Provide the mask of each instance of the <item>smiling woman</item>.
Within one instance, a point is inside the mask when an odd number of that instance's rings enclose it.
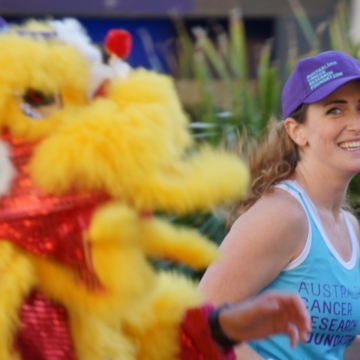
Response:
[[[359,121],[360,105],[359,101],[360,97],[360,84],[359,80],[353,80],[337,89],[333,93],[321,100],[308,106],[307,115],[307,121],[299,126],[298,122],[290,117],[285,123],[287,132],[299,147],[303,148],[303,156],[307,158],[306,164],[307,168],[312,164],[311,171],[313,175],[323,177],[326,173],[330,178],[341,177],[346,174],[347,178],[350,179],[360,170],[360,160],[358,148],[360,125]],[[298,164],[300,167],[304,167],[305,161]]]
[[[346,192],[350,181],[360,170],[360,62],[341,52],[329,51],[300,61],[284,87],[282,101],[284,120],[271,126],[265,140],[259,143],[249,157],[253,182],[248,196],[234,207],[232,219],[233,226],[221,246],[222,258],[211,265],[200,283],[200,289],[210,301],[216,304],[243,300],[268,289],[284,290],[299,294],[312,317],[312,331],[306,344],[299,344],[294,350],[284,337],[280,335],[242,345],[238,350],[238,359],[338,359],[358,359],[360,348],[360,304],[358,300],[358,287],[360,280],[359,249],[359,228],[356,218],[349,212],[344,210]]]

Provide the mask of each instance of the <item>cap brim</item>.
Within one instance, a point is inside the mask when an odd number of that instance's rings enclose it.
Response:
[[[328,96],[343,85],[344,85],[349,82],[356,80],[360,80],[360,75],[358,76],[346,77],[342,77],[334,80],[327,84],[323,84],[326,86],[321,86],[317,89],[314,90],[303,102],[303,103],[307,104],[311,104],[322,100]]]

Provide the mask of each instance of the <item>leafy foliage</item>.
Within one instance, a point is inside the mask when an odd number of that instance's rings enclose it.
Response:
[[[196,87],[199,93],[198,100],[186,108],[193,119],[191,126],[197,139],[217,145],[221,144],[234,149],[239,141],[239,134],[246,132],[247,136],[255,136],[264,130],[272,116],[280,114],[281,87],[279,66],[273,62],[271,56],[274,40],[270,39],[263,44],[257,69],[257,81],[250,79],[246,47],[246,37],[243,19],[240,10],[233,10],[229,17],[229,30],[217,29],[214,42],[203,28],[195,28],[190,35],[181,20],[176,17],[175,22],[179,36],[177,44],[178,58],[178,78]],[[293,10],[294,16],[309,45],[309,52],[301,57],[310,56],[327,49],[321,49],[321,43],[324,33],[328,32],[330,40],[330,49],[346,52],[357,59],[360,54],[360,44],[353,41],[350,35],[350,27],[349,12],[346,0],[340,0],[334,16],[314,29],[299,0],[288,0]],[[184,218],[173,218],[175,222],[196,227],[214,241],[220,244],[226,233],[223,220],[210,213],[202,213]],[[286,71],[289,75],[299,59],[296,39],[296,34],[290,35]],[[349,196],[354,208],[360,208],[360,174],[350,183]],[[202,273],[195,273],[188,269],[180,268],[168,263],[165,267],[175,268],[195,277],[199,277]]]
[[[279,95],[280,91],[278,69],[271,61],[271,55],[273,44],[273,39],[268,40],[262,49],[258,69],[257,81],[250,80],[246,46],[246,37],[244,23],[240,10],[233,10],[229,17],[229,31],[225,32],[222,28],[217,29],[215,43],[203,28],[193,28],[192,36],[186,30],[180,18],[175,20],[179,35],[178,50],[180,80],[189,82],[198,89],[199,94],[197,103],[191,105],[188,110],[194,120],[192,126],[198,139],[203,139],[214,144],[224,142],[231,146],[238,138],[238,133],[244,130],[253,134],[264,128],[271,114],[279,112]]]

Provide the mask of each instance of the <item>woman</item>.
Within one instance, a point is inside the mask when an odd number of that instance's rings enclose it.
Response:
[[[343,359],[358,359],[360,350],[360,301],[359,228],[356,218],[344,209],[345,197],[350,180],[360,171],[360,62],[341,52],[329,51],[299,61],[283,90],[282,99],[283,115],[285,120],[274,126],[265,142],[252,154],[251,165],[253,181],[250,193],[234,210],[237,219],[221,246],[222,258],[208,269],[200,284],[200,289],[214,305],[229,301],[241,301],[267,289],[283,290],[300,294],[312,318],[312,330],[305,344],[300,344],[292,350],[287,339],[280,335],[242,345],[238,350],[238,359]]]

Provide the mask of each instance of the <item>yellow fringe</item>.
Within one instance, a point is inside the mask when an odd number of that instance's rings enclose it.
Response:
[[[141,245],[144,251],[147,255],[156,259],[167,259],[186,264],[195,269],[199,269],[206,268],[213,261],[219,257],[218,249],[216,245],[204,236],[194,229],[190,229],[183,227],[177,227],[166,221],[161,219],[152,218],[148,219],[140,219],[139,225],[141,233]]]
[[[178,274],[164,273],[159,273],[158,282],[154,290],[140,305],[136,310],[126,315],[124,329],[127,336],[140,344],[136,360],[178,360],[179,349],[179,335],[180,327],[185,311],[189,308],[199,305],[202,300],[195,283]]]
[[[14,360],[18,359],[18,355],[14,351],[14,340],[19,323],[19,312],[24,298],[36,284],[34,270],[31,263],[23,253],[10,243],[5,241],[0,241],[0,330],[0,360]]]

